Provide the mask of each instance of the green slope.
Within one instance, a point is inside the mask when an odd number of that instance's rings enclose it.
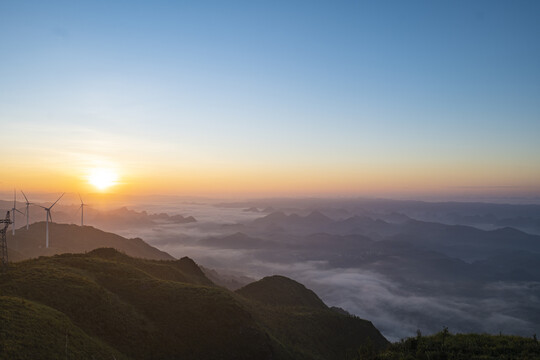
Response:
[[[93,359],[97,360],[106,359],[127,359],[125,356],[101,341],[91,337],[78,327],[64,314],[49,307],[17,297],[0,296],[0,358],[13,360],[24,359],[39,359],[44,360],[51,359]]]
[[[25,301],[45,310],[36,313],[57,314],[63,321],[50,322],[47,332],[64,342],[68,322],[80,340],[71,351],[98,356],[103,353],[118,354],[130,359],[284,359],[301,358],[340,359],[347,348],[356,348],[367,341],[366,333],[379,333],[370,323],[335,313],[325,307],[308,312],[298,312],[297,308],[263,305],[212,284],[191,259],[185,258],[173,261],[163,261],[135,259],[111,249],[98,249],[85,254],[65,254],[12,263],[8,272],[0,276],[0,294],[16,301]],[[6,305],[6,329],[21,329],[26,336],[21,338],[15,337],[3,351],[9,351],[5,358],[15,358],[28,337],[34,336],[45,358],[59,358],[57,344],[48,351],[50,341],[40,335],[46,327],[41,325],[31,326],[16,321],[13,313],[20,311]],[[358,331],[353,336],[343,334]],[[21,317],[31,319],[30,315]]]

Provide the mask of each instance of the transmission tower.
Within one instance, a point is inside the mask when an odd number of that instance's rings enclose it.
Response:
[[[1,260],[2,272],[3,270],[4,272],[8,265],[8,251],[7,246],[6,233],[8,226],[12,223],[10,219],[10,212],[8,211],[6,215],[5,219],[0,219],[0,224],[3,224],[3,226],[0,230],[0,246]]]

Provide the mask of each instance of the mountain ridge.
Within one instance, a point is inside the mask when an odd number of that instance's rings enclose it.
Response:
[[[45,248],[45,222],[38,222],[30,225],[28,230],[21,228],[17,229],[14,237],[10,232],[7,237],[9,252],[16,255],[12,260],[16,261],[41,256],[47,256],[64,253],[76,253],[87,252],[102,247],[113,247],[131,256],[150,259],[163,260],[172,260],[175,258],[163,251],[151,246],[140,238],[133,238],[129,239],[113,233],[104,231],[91,226],[82,226],[71,224],[59,224],[53,222],[49,223],[49,248]]]

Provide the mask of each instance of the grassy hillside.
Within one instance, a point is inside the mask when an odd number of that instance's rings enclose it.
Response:
[[[161,260],[170,260],[174,259],[172,256],[151,246],[139,238],[128,239],[118,235],[100,230],[91,226],[82,226],[70,224],[65,224],[49,223],[49,248],[45,247],[46,222],[38,222],[30,225],[28,231],[24,228],[17,229],[15,237],[9,232],[7,237],[10,260],[15,261],[42,256],[47,256],[65,253],[81,253],[91,251],[98,248],[105,247],[114,248],[133,257]]]
[[[366,343],[368,337],[381,336],[370,323],[351,317],[344,316],[326,308],[307,308],[264,305],[212,284],[193,261],[187,258],[173,261],[163,261],[135,259],[111,249],[98,249],[85,254],[66,254],[29,260],[11,264],[8,272],[0,275],[0,292],[2,299],[1,314],[2,319],[1,338],[2,359],[32,358],[49,359],[65,358],[65,339],[68,334],[68,358],[165,359],[291,359],[299,358],[342,359],[347,349],[355,349]]]
[[[118,360],[127,358],[119,352],[99,340],[91,337],[78,327],[64,314],[47,306],[17,297],[0,296],[0,358],[12,360],[38,358],[44,360],[51,359],[82,359],[95,360],[116,358]]]
[[[350,344],[358,344],[362,346],[370,342],[375,349],[381,349],[387,346],[388,342],[375,328],[371,322],[338,312],[327,307],[315,293],[296,281],[282,276],[268,276],[248,285],[235,292],[252,301],[250,305],[252,312],[269,333],[281,344],[292,351],[291,355],[297,359],[343,359],[347,350],[356,349]]]

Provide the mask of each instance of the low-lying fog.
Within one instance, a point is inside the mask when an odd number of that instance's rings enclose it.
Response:
[[[424,210],[420,202],[413,210],[383,206],[339,206],[335,204],[285,204],[264,202],[239,204],[181,204],[165,208],[168,213],[194,216],[198,222],[183,224],[164,224],[145,229],[123,230],[120,234],[141,237],[153,245],[177,257],[188,256],[205,266],[226,274],[243,274],[256,279],[273,274],[282,274],[298,280],[318,293],[328,305],[341,307],[351,313],[370,320],[391,340],[414,335],[418,328],[424,333],[433,333],[447,326],[454,332],[479,332],[519,334],[529,336],[540,331],[540,237],[498,226],[497,221],[516,218],[533,230],[540,213],[537,207],[529,208],[526,215],[521,207],[455,205],[451,210],[442,205],[434,210]],[[456,219],[465,219],[472,227],[443,225],[457,223]],[[159,205],[154,207],[147,206],[143,208],[150,212],[162,211]],[[413,216],[423,220],[437,220],[441,223],[414,221]],[[487,226],[500,231],[480,231]],[[475,218],[483,222],[479,224],[470,224]],[[486,224],[484,218],[491,218],[492,224]]]
[[[221,204],[208,202],[147,203],[102,214],[88,209],[88,223],[127,237],[140,237],[152,245],[176,257],[189,256],[202,265],[225,275],[236,275],[238,281],[246,282],[244,275],[254,279],[273,274],[289,276],[311,288],[330,306],[338,306],[358,316],[372,321],[388,339],[393,340],[414,335],[419,328],[424,334],[434,333],[446,326],[453,332],[480,332],[514,334],[529,336],[540,332],[540,235],[540,206],[452,203],[431,203],[379,200],[281,200]],[[68,218],[75,208],[59,207],[56,217],[67,222],[77,222],[77,217]]]

